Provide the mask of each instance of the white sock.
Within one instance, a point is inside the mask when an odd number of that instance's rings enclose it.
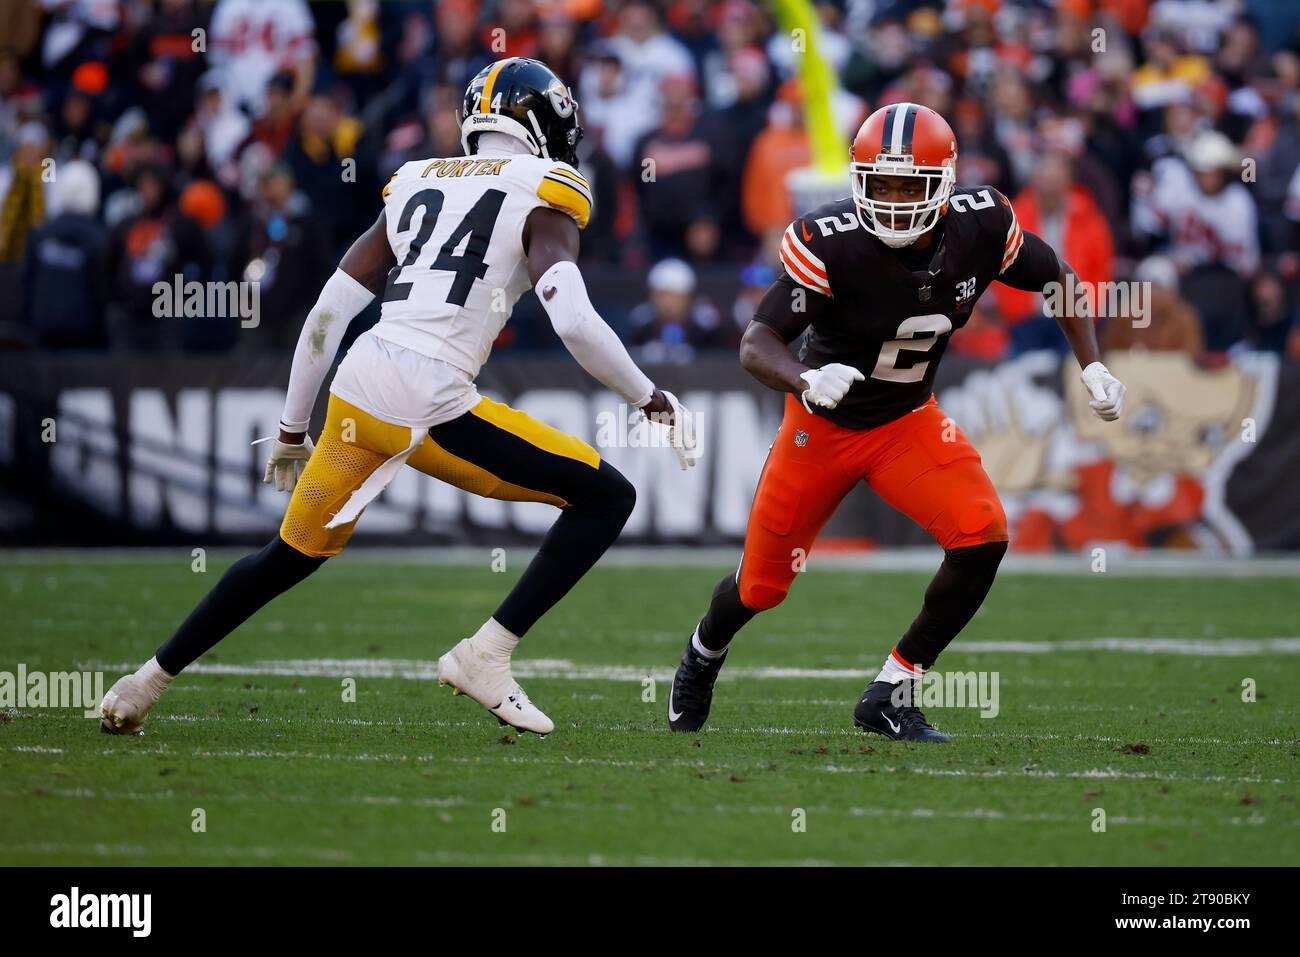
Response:
[[[697,627],[696,631],[692,634],[691,644],[694,651],[702,657],[709,659],[716,659],[722,657],[726,652],[728,645],[719,650],[714,650],[704,647],[700,640]]]
[[[480,628],[470,640],[486,654],[492,657],[509,660],[520,639],[491,617]]]
[[[154,700],[157,701],[175,677],[162,669],[154,656],[135,673],[137,677],[141,678],[149,689]]]
[[[903,680],[915,679],[921,677],[921,671],[919,667],[909,668],[891,651],[875,680],[876,681],[884,681],[894,685]]]

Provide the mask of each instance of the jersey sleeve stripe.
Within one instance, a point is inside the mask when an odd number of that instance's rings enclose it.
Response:
[[[545,175],[545,179],[551,180],[579,192],[586,198],[589,203],[592,201],[592,195],[590,189],[584,181],[583,183],[575,182],[571,177],[563,177],[555,175],[558,171],[551,171]]]
[[[792,251],[808,270],[822,279],[827,279],[827,274],[823,261],[804,246],[796,235],[792,224],[788,227],[783,240],[789,244]]]
[[[537,189],[537,196],[548,204],[567,213],[576,221],[580,228],[585,228],[589,220],[592,206],[591,201],[575,184],[547,176],[543,178]]]
[[[830,294],[829,288],[820,281],[803,271],[799,265],[791,259],[784,248],[780,251],[783,265],[792,278],[800,285],[829,296]]]
[[[1003,259],[999,274],[1004,273],[1015,261],[1018,257],[1019,252],[1021,248],[1023,237],[1019,235],[1015,244]]]
[[[547,175],[560,176],[572,181],[578,184],[590,193],[590,184],[580,175],[563,168],[558,167],[549,170]]]
[[[1018,228],[1011,245],[1005,253],[999,272],[1003,272],[1013,264],[1017,257],[1023,243],[1023,234]]]
[[[781,251],[783,259],[789,266],[793,266],[803,276],[807,277],[812,283],[829,288],[829,281],[824,275],[820,275],[801,259],[796,251],[788,245],[783,245]]]
[[[832,296],[828,281],[809,272],[807,268],[796,259],[788,244],[783,244],[780,250],[780,256],[785,269],[796,282],[803,286],[827,296]]]
[[[1016,260],[1023,241],[1023,233],[1013,210],[1012,212],[1012,221],[1008,230],[1006,243],[1004,249],[1004,254],[999,274],[1005,271]]]

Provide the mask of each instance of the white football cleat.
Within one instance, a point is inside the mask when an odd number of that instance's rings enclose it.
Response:
[[[550,718],[534,705],[512,676],[508,660],[481,652],[469,637],[461,641],[439,659],[438,684],[451,686],[454,694],[465,694],[496,716],[503,724],[544,736],[552,732],[555,726]]]
[[[125,735],[142,735],[144,723],[156,700],[146,681],[136,673],[120,678],[105,695],[100,707],[101,715],[101,730],[106,733]]]

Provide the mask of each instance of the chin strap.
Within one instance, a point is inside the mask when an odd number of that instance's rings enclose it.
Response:
[[[549,159],[551,158],[547,148],[547,139],[544,135],[533,111],[529,110],[527,114],[534,131],[537,141],[539,145],[540,155],[545,158]]]

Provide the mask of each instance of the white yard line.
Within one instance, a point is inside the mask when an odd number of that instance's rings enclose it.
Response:
[[[1102,637],[1090,639],[1030,642],[1006,641],[970,641],[955,643],[951,652],[967,654],[1049,654],[1104,651],[1128,654],[1225,657],[1300,655],[1300,637],[1199,639]],[[187,669],[187,674],[345,678],[394,678],[429,681],[438,678],[436,660],[372,658],[315,658],[255,661],[247,663],[196,663]],[[606,680],[639,682],[648,677],[658,681],[672,681],[673,668],[626,665],[582,665],[566,659],[523,659],[513,662],[514,675],[522,679]],[[771,666],[727,669],[727,679],[791,679],[860,680],[875,676],[877,668],[806,668]],[[131,672],[137,668],[136,662],[87,663],[78,667],[111,672]]]

